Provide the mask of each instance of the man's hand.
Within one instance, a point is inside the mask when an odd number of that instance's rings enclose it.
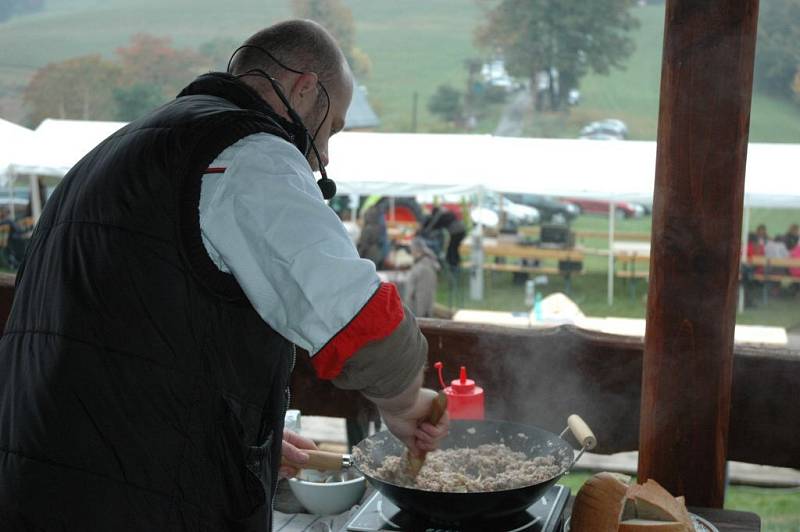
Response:
[[[437,396],[436,392],[430,389],[420,388],[417,392],[410,405],[398,410],[393,410],[391,406],[378,404],[380,412],[390,431],[407,446],[413,455],[418,456],[423,452],[429,452],[437,449],[441,440],[447,435],[449,428],[449,418],[446,411],[436,426],[424,420],[430,413],[433,401]]]
[[[302,449],[317,450],[317,446],[313,441],[287,429],[284,430],[282,445],[282,456],[284,462],[289,462],[300,465],[306,464],[309,458],[307,453],[303,452]],[[284,463],[279,468],[279,475],[282,479],[296,476],[301,469]]]

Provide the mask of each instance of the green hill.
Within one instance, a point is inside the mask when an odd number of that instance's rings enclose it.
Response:
[[[176,45],[195,47],[214,38],[241,39],[256,30],[289,15],[288,0],[233,0],[223,3],[207,0],[48,0],[46,12],[12,19],[0,25],[0,116],[20,120],[19,92],[35,69],[47,63],[89,53],[101,53],[110,57],[115,48],[125,44],[133,33],[144,32],[172,37]],[[481,16],[480,8],[474,0],[402,0],[349,0],[357,26],[357,44],[369,55],[373,66],[371,76],[365,81],[370,97],[383,122],[383,130],[406,131],[410,129],[413,94],[419,93],[419,131],[438,131],[446,127],[427,112],[427,101],[438,85],[448,83],[460,89],[465,83],[464,59],[482,55],[472,44],[473,29]],[[605,76],[588,76],[582,83],[583,102],[569,115],[531,115],[527,130],[531,135],[575,136],[581,125],[595,118],[618,117],[629,123],[633,138],[655,138],[663,24],[663,5],[634,8],[642,23],[635,36],[637,49],[624,71]],[[751,139],[757,141],[800,142],[800,106],[756,93],[753,103]],[[491,122],[482,126],[491,132]]]

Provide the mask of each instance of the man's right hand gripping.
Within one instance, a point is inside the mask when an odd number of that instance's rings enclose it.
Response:
[[[390,431],[407,446],[413,455],[417,456],[422,452],[429,452],[437,449],[442,439],[447,435],[449,428],[449,418],[446,412],[436,425],[426,421],[437,393],[433,390],[421,387],[423,374],[421,372],[411,385],[399,395],[389,398],[380,399],[367,397],[377,405],[382,417]]]

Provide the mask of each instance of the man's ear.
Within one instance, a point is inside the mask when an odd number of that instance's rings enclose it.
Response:
[[[293,85],[289,96],[289,100],[296,112],[302,117],[307,115],[314,107],[318,97],[319,86],[318,85],[318,77],[316,73],[312,72],[305,72],[297,77]]]

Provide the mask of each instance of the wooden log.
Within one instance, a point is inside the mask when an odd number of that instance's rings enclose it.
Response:
[[[639,481],[653,477],[673,493],[686,495],[687,504],[717,508],[723,505],[731,396],[734,332],[745,168],[758,5],[758,0],[716,0],[690,1],[667,0],[653,216],[651,262],[641,407]]]

